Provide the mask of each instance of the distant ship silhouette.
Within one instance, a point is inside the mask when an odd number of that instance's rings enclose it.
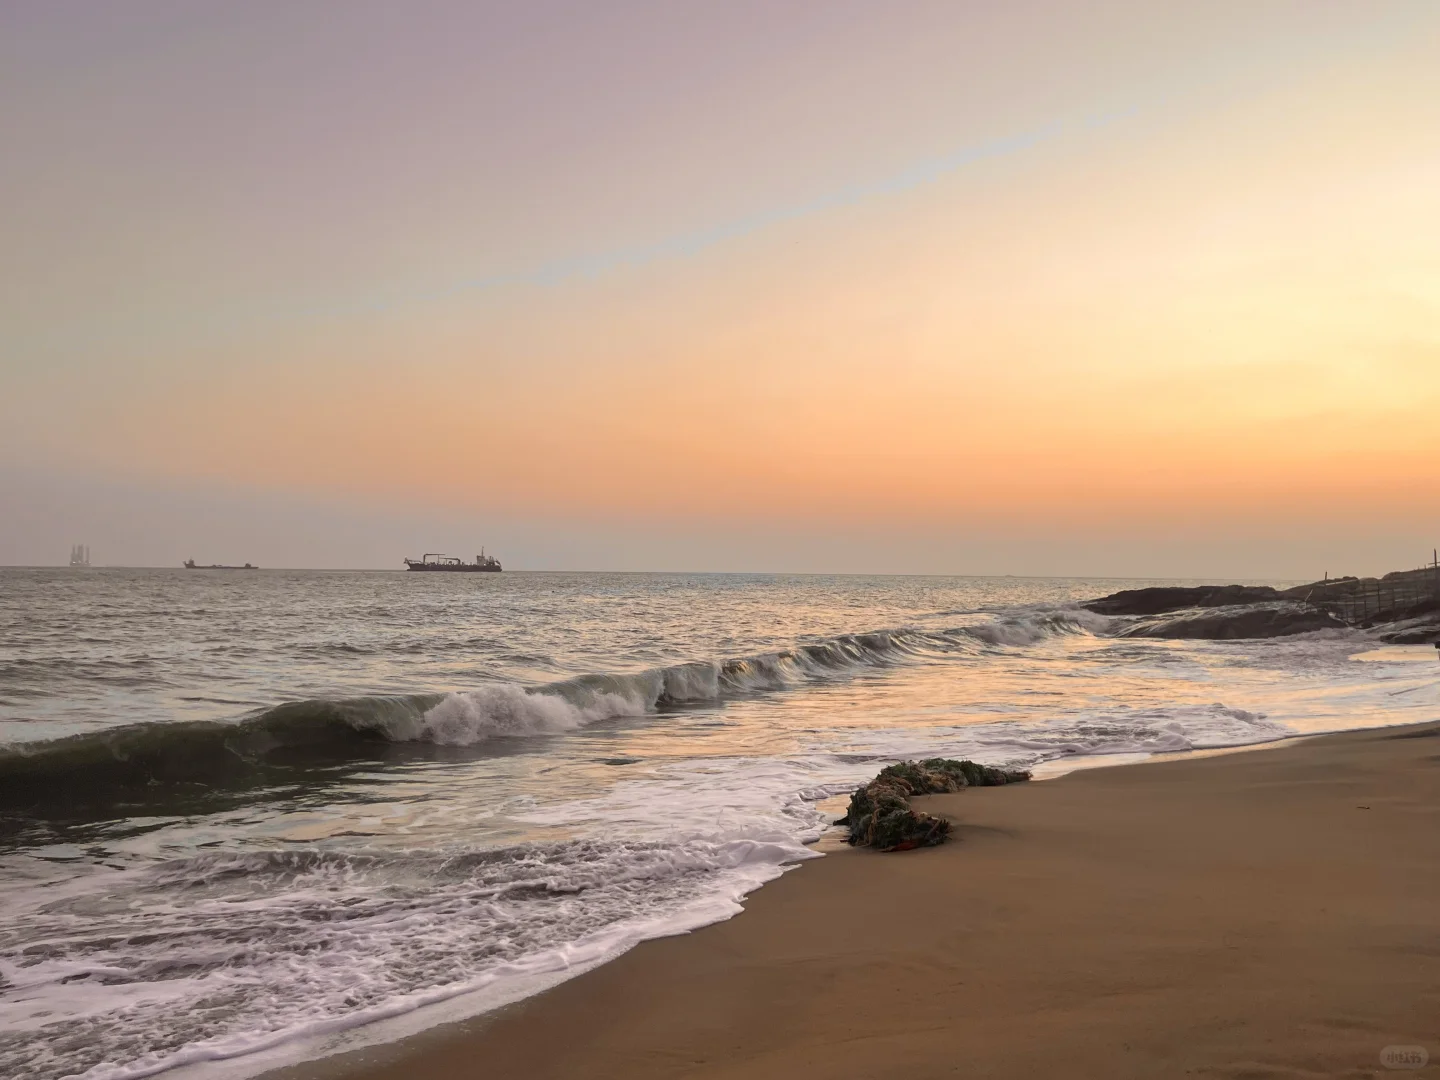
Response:
[[[427,553],[421,560],[403,559],[408,571],[469,572],[500,572],[502,568],[500,561],[494,557],[484,554],[482,548],[482,553],[478,555],[473,563],[467,563],[458,558],[440,554]]]
[[[186,569],[225,570],[255,570],[260,569],[256,566],[252,565],[248,562],[242,566],[223,565],[219,564],[201,565],[197,565],[193,559],[185,561],[182,565]]]

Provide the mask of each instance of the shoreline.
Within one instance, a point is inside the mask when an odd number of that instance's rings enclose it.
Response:
[[[751,894],[741,915],[676,937],[653,939],[540,993],[481,1015],[266,1072],[263,1080],[391,1080],[505,1075],[614,1076],[949,1075],[957,1065],[979,1076],[1150,1076],[1180,1073],[1232,1077],[1379,1076],[1385,1046],[1426,1045],[1439,1058],[1440,908],[1440,724],[1432,721],[1228,748],[1069,771],[1048,781],[924,797],[917,805],[956,821],[955,837],[942,847],[885,855],[848,848],[811,861]]]

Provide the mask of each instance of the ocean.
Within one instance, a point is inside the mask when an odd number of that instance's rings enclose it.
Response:
[[[371,572],[0,569],[0,1077],[105,1079],[234,1077],[474,1014],[537,991],[650,939],[731,917],[745,895],[810,857],[850,789],[896,758],[944,755],[1052,773],[1075,765],[1136,760],[1157,753],[1266,743],[1298,734],[1435,719],[1440,706],[1433,648],[1383,646],[1362,630],[1333,630],[1263,641],[1170,641],[1122,636],[1126,620],[1089,614],[1076,601],[1155,582],[1063,579],[590,573],[416,574]]]

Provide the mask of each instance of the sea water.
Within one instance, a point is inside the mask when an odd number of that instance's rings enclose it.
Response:
[[[745,894],[809,857],[833,813],[821,807],[898,758],[944,755],[1012,766],[1262,743],[1297,734],[1433,719],[1440,713],[1433,649],[1382,648],[1364,631],[1332,631],[1264,641],[1168,641],[1121,636],[1126,620],[1091,615],[1076,601],[1153,582],[973,578],[541,573],[461,574],[0,569],[0,1075],[32,1078],[234,1075],[495,1006],[605,960],[642,941],[733,916]]]

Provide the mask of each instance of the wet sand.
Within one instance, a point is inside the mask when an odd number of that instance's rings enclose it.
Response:
[[[920,802],[958,823],[954,839],[940,848],[886,855],[847,850],[804,865],[751,897],[742,916],[682,937],[646,943],[611,963],[486,1018],[284,1072],[284,1076],[345,1076],[368,1080],[465,1080],[469,1078],[823,1077],[1231,1078],[1440,1075],[1440,724],[1325,737],[1258,752],[1083,771],[1051,781],[931,797]],[[1390,1071],[1379,1056],[1392,1045],[1426,1046],[1432,1063],[1419,1073]]]

